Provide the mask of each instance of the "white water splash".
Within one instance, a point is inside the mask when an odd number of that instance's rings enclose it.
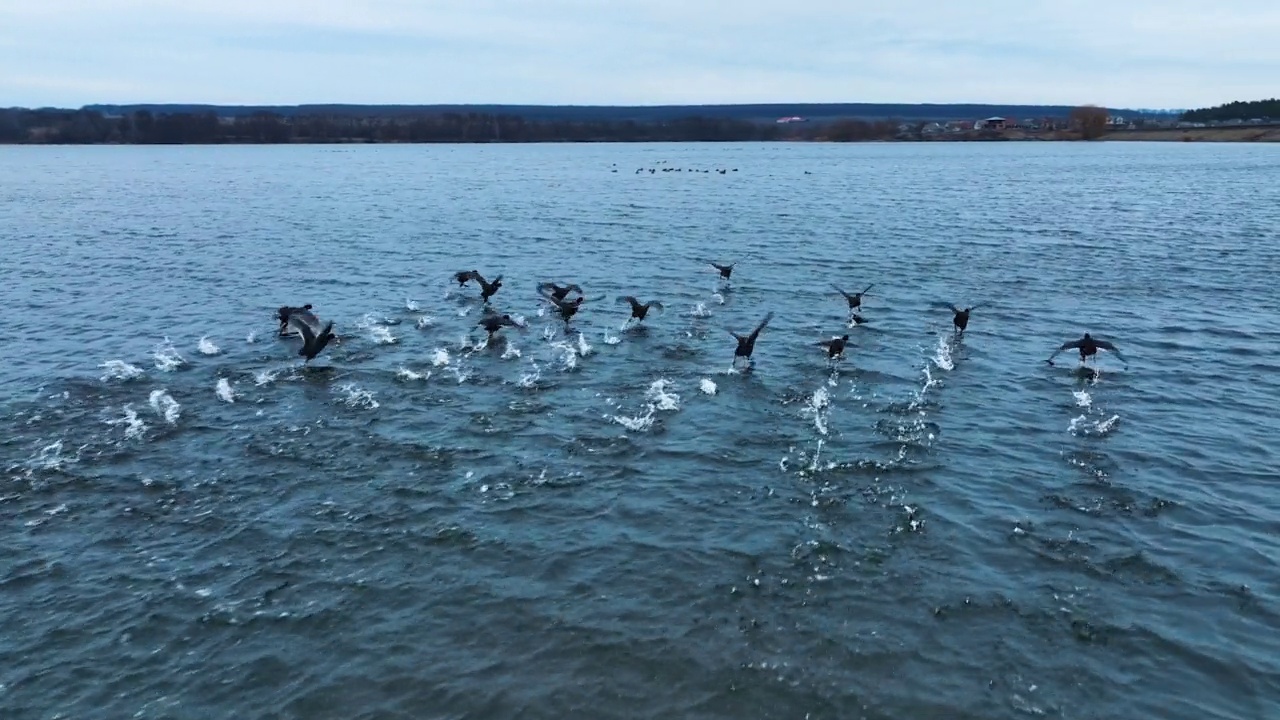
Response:
[[[552,343],[551,347],[561,351],[561,355],[559,359],[561,368],[566,371],[570,371],[575,370],[578,366],[578,351],[576,347],[564,341],[557,341]]]
[[[390,330],[386,327],[381,325],[375,325],[370,328],[370,337],[376,344],[383,345],[394,344],[398,342],[398,338],[392,334]]]
[[[547,341],[552,341],[556,338],[557,334],[556,330],[553,326],[549,325],[544,327],[543,332],[543,339]]]
[[[1081,390],[1072,392],[1078,407],[1086,408],[1090,408],[1092,404],[1092,396],[1086,391]]]
[[[180,367],[185,364],[185,360],[178,352],[167,336],[164,341],[156,345],[152,355],[156,368],[165,372],[170,372]]]
[[[401,365],[396,372],[396,377],[403,380],[413,381],[426,380],[432,376],[430,371],[423,373],[416,372]]]
[[[950,371],[955,368],[951,353],[951,349],[950,342],[945,334],[940,336],[933,356],[931,359],[935,366],[940,369],[946,371]]]
[[[123,407],[123,417],[116,419],[105,421],[110,426],[125,425],[125,438],[131,440],[140,438],[145,433],[147,426],[138,416],[137,412],[133,409],[131,404],[125,404]]]
[[[223,402],[232,403],[235,399],[235,394],[227,378],[219,378],[216,384],[215,391],[218,398]]]
[[[255,375],[255,384],[258,386],[263,386],[274,382],[282,370],[282,368],[277,368],[258,371]]]
[[[202,336],[198,343],[197,350],[201,355],[211,356],[220,354],[221,350],[214,342],[208,339],[208,336]]]
[[[421,310],[419,303],[412,299],[407,298],[405,302],[405,307],[407,311],[414,312]]]
[[[62,440],[58,440],[43,447],[31,458],[24,464],[28,471],[45,470],[60,470],[68,464],[79,462],[79,451],[75,456],[69,457],[62,453],[64,446]]]
[[[700,391],[708,395],[717,395],[717,386],[715,382],[707,377],[700,380]]]
[[[432,358],[432,364],[436,367],[444,367],[449,365],[451,360],[449,352],[443,348],[437,348],[434,352]]]
[[[577,344],[577,354],[582,357],[585,357],[593,352],[593,346],[588,343],[584,334],[580,332],[578,335]]]
[[[360,388],[351,383],[347,383],[336,387],[341,392],[345,394],[342,400],[348,407],[370,409],[376,409],[381,406],[374,398],[374,393]]]
[[[702,318],[710,317],[711,314],[706,307],[704,303],[698,302],[693,307],[690,312],[691,317]]]
[[[606,418],[636,432],[644,432],[651,428],[655,421],[657,412],[661,411],[674,412],[679,410],[680,396],[670,390],[674,385],[664,377],[652,382],[646,391],[646,409],[644,413],[636,416],[606,415]]]
[[[534,388],[541,379],[541,371],[538,365],[531,361],[531,371],[522,375],[517,384],[520,388]]]
[[[159,389],[151,392],[149,398],[150,405],[157,414],[162,416],[168,424],[174,425],[180,417],[181,408],[180,404],[169,395],[165,389]]]
[[[257,342],[257,335],[256,331],[252,331],[248,333],[245,339],[246,343],[252,344]]]
[[[1081,415],[1071,420],[1068,430],[1072,435],[1092,437],[1104,436],[1112,431],[1120,419],[1120,415],[1114,415],[1104,420],[1091,422],[1087,415]]]
[[[824,436],[828,435],[828,413],[830,405],[830,396],[827,387],[823,386],[815,390],[802,411],[806,415],[812,415],[815,427],[820,434]]]
[[[101,381],[106,382],[113,379],[128,380],[142,376],[145,371],[126,362],[119,360],[109,360],[99,366],[105,369],[105,373],[100,377]]]
[[[519,348],[509,341],[508,341],[500,358],[504,360],[507,360],[521,357],[521,352]]]
[[[726,301],[724,297],[721,293],[717,292],[718,293],[713,293],[712,298],[716,300],[718,304],[723,305]]]
[[[609,328],[604,328],[602,335],[602,342],[610,346],[619,344],[621,342],[621,338],[617,335],[611,335]],[[623,328],[626,328],[626,323],[624,323]]]
[[[424,315],[419,317],[416,323],[416,328],[420,330],[430,327],[434,322],[434,318],[430,316]]]

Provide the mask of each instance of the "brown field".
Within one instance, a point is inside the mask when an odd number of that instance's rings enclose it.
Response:
[[[1102,140],[1133,141],[1171,141],[1194,142],[1280,142],[1280,127],[1246,127],[1232,127],[1113,131],[1103,135]]]

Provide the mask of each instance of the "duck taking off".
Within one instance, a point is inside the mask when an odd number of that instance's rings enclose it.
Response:
[[[507,314],[499,315],[495,313],[490,313],[481,318],[477,323],[477,326],[483,327],[487,332],[490,339],[503,327],[523,327]]]
[[[478,274],[476,270],[461,271],[454,274],[454,278],[458,283],[459,287],[464,287],[468,281],[470,281],[474,276]]]
[[[826,348],[829,359],[842,358],[850,335],[846,334],[845,335],[831,338],[831,339],[818,342],[818,346]]]
[[[557,301],[561,301],[565,299],[570,292],[576,292],[580,295],[584,293],[579,285],[572,283],[562,286],[553,282],[544,282],[537,285],[538,292]]]
[[[283,306],[278,309],[277,316],[280,324],[278,334],[281,338],[288,334],[288,327],[290,319],[295,315],[305,317],[314,327],[318,322],[314,315],[309,312],[312,308],[312,304],[306,304],[300,307]]]
[[[303,319],[296,317],[291,317],[290,324],[303,336],[303,344],[298,353],[305,358],[304,362],[308,362],[321,352],[334,336],[332,331],[333,321],[329,321],[322,330],[317,333],[315,328]]]
[[[727,265],[724,265],[713,262],[709,262],[708,264],[718,270],[721,278],[727,281],[731,278],[731,274],[737,263],[738,262],[731,263]]]
[[[862,297],[875,285],[869,285],[863,291],[856,293],[849,293],[838,287],[833,284],[832,287],[844,297],[848,304],[848,308],[851,312],[861,307],[862,301]]]
[[[659,301],[650,301],[646,303],[642,303],[636,298],[632,296],[622,296],[617,298],[617,302],[621,303],[625,302],[630,304],[631,308],[631,317],[638,322],[642,322],[647,315],[650,309],[664,310],[664,306]]]
[[[1107,350],[1113,353],[1127,365],[1127,361],[1117,348],[1110,342],[1096,339],[1086,332],[1081,339],[1066,342],[1059,347],[1046,361],[1049,365],[1053,365],[1053,359],[1061,352],[1072,349],[1077,349],[1080,357],[1080,362],[1084,363],[1089,356],[1096,356],[1099,349]]]
[[[971,311],[981,306],[977,305],[971,307],[967,307],[962,310],[949,303],[943,304],[954,312],[953,323],[957,333],[962,333],[966,330],[969,320]]]
[[[580,296],[571,301],[556,300],[548,296],[546,300],[554,305],[560,314],[564,322],[567,329],[571,319],[578,311],[585,298]]]
[[[483,302],[488,303],[489,299],[499,290],[502,285],[502,275],[498,275],[492,282],[487,281],[475,270],[465,272],[466,279],[474,280],[481,286],[481,298]],[[463,277],[464,273],[458,273],[455,277],[459,280],[460,284],[465,284]]]
[[[762,330],[766,327],[773,317],[774,312],[769,312],[758,325],[749,335],[745,336],[740,335],[732,331],[728,331],[737,339],[734,362],[737,363],[739,358],[743,358],[749,361],[754,349],[755,342]]]

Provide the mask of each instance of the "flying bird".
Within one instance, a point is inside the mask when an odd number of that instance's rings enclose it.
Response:
[[[850,311],[854,311],[860,307],[862,303],[862,297],[875,285],[869,285],[862,292],[854,293],[849,293],[833,284],[832,287],[838,292],[845,297]]]
[[[642,322],[647,315],[650,309],[664,310],[664,306],[659,301],[650,301],[642,304],[638,299],[632,296],[622,296],[617,298],[617,302],[621,303],[625,302],[630,304],[631,310],[631,318],[635,318],[637,322]]]
[[[1087,357],[1096,355],[1099,349],[1107,350],[1113,353],[1127,365],[1127,361],[1117,348],[1111,342],[1094,339],[1088,332],[1080,339],[1063,343],[1046,361],[1049,365],[1053,365],[1053,359],[1061,352],[1072,349],[1078,349],[1081,364],[1085,362]]]
[[[758,325],[749,335],[745,336],[740,335],[732,331],[728,331],[737,339],[737,344],[734,361],[736,363],[740,357],[749,360],[753,352],[755,343],[760,333],[768,324],[773,316],[773,312],[769,312]]]
[[[850,335],[846,335],[834,337],[828,340],[821,341],[817,343],[818,346],[826,348],[829,360],[839,357],[843,357],[844,352]]]

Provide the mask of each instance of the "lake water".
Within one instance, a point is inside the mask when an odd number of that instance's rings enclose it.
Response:
[[[1280,718],[1280,494],[1278,488],[1280,149],[1255,145],[1011,143],[1005,144],[866,144],[0,148],[0,515],[5,551],[0,559],[0,717],[17,718],[1217,718]],[[298,340],[276,338],[275,308],[311,302],[342,338],[303,369]],[[475,284],[460,289],[451,274],[473,268],[504,280],[492,306],[528,320],[484,346]],[[542,280],[580,283],[588,299],[567,332],[534,291]],[[1129,365],[1102,351],[1091,379],[1071,352],[1049,367],[1049,352],[1086,331],[1114,341]],[[771,311],[749,372],[730,372],[735,340]],[[623,293],[664,302],[641,331],[624,331]],[[980,304],[962,337],[937,303]],[[856,328],[831,284],[868,293]],[[848,333],[847,358],[831,366],[815,342]],[[739,261],[727,288],[705,261]]]

